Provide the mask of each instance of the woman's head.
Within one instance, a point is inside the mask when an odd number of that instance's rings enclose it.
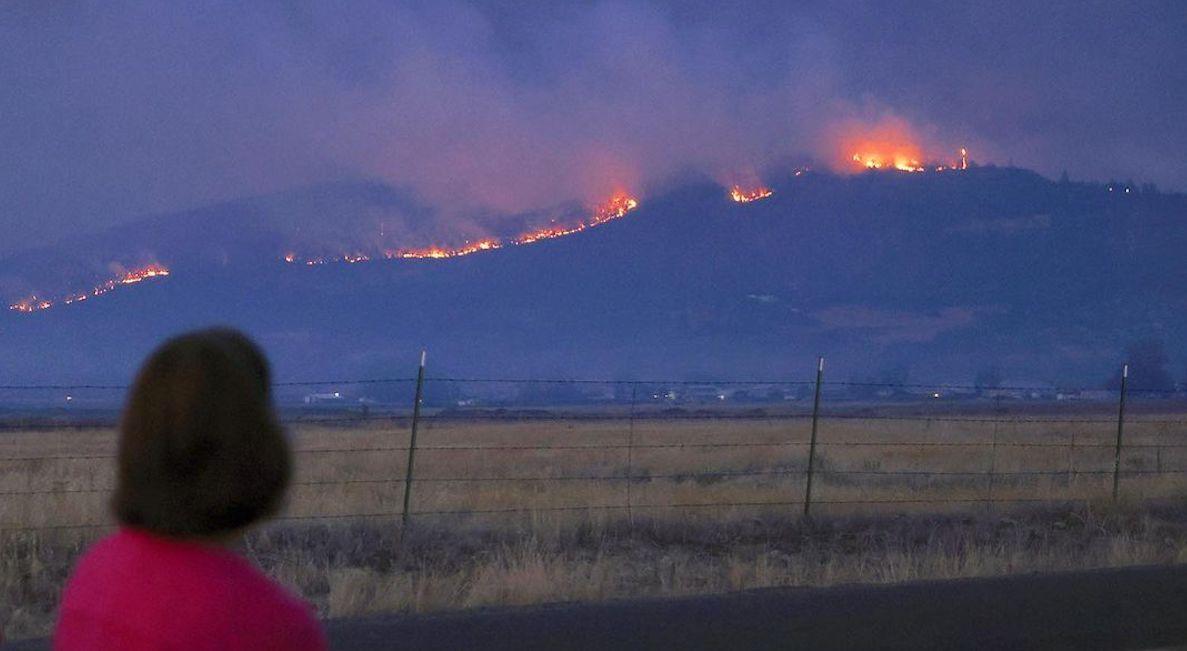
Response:
[[[188,333],[166,342],[151,355],[139,372],[123,415],[119,445],[117,486],[112,505],[119,522],[170,536],[215,537],[240,529],[275,512],[283,496],[292,470],[288,446],[271,404],[269,368],[260,350],[242,334],[225,328]]]

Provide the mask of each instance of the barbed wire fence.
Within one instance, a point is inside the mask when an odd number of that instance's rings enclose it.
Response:
[[[622,514],[629,520],[662,512],[749,512],[808,517],[821,510],[855,507],[880,509],[989,508],[1000,505],[1067,503],[1089,499],[1123,499],[1127,486],[1139,487],[1138,497],[1152,496],[1144,480],[1171,480],[1157,496],[1168,497],[1187,487],[1178,483],[1187,471],[1187,414],[1163,392],[1132,389],[1124,367],[1111,416],[1099,405],[1088,415],[1005,413],[1000,396],[1010,392],[1084,392],[1088,388],[980,387],[972,385],[825,381],[824,359],[819,360],[814,381],[690,381],[426,377],[424,356],[415,378],[353,379],[275,383],[276,390],[359,387],[399,387],[413,392],[410,409],[381,409],[363,401],[350,411],[313,408],[321,398],[338,401],[342,392],[306,395],[310,409],[282,411],[282,423],[298,432],[293,450],[301,466],[329,468],[320,476],[298,476],[292,485],[334,508],[303,507],[299,499],[276,523],[388,520],[406,529],[422,518],[508,517],[532,514]],[[0,445],[0,502],[28,501],[23,508],[0,508],[0,532],[107,528],[111,521],[96,516],[114,486],[97,481],[77,486],[71,473],[115,465],[111,446],[84,452],[70,435],[113,428],[113,420],[85,411],[66,418],[39,412],[0,420],[0,429],[20,436]],[[453,404],[433,410],[425,408],[426,385],[502,387],[611,387],[616,392],[593,409],[491,401],[491,406]],[[811,409],[677,408],[663,389],[705,387],[796,389],[812,397]],[[875,410],[864,404],[828,411],[829,390],[853,389],[911,391],[938,400],[941,392],[971,392],[997,397],[991,411],[970,403],[955,411]],[[46,385],[0,385],[0,392],[62,394],[71,403],[79,392],[125,392],[127,385],[50,384]],[[38,434],[61,433],[65,451],[45,453],[36,444]],[[50,518],[71,499],[83,500],[85,517]],[[374,491],[366,500],[326,497],[334,489]],[[573,485],[592,486],[563,503],[548,498]],[[1135,395],[1163,400],[1136,416],[1132,410]],[[354,476],[358,468],[384,467],[382,474]],[[422,467],[417,452],[446,460]],[[298,434],[316,429],[323,435],[306,441]],[[789,436],[794,427],[810,427],[807,436]],[[621,459],[617,466],[605,460],[605,454]],[[462,432],[497,429],[458,438]],[[934,427],[939,436],[918,436]],[[737,438],[736,427],[750,438]]]

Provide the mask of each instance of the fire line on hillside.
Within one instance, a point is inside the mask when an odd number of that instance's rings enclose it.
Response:
[[[87,292],[73,293],[59,299],[49,299],[36,296],[31,296],[8,306],[10,310],[23,313],[30,313],[49,309],[58,305],[67,305],[85,301],[108,293],[119,287],[138,283],[151,279],[170,276],[170,269],[158,263],[153,263],[146,266],[129,270],[119,277],[107,280]]]
[[[967,148],[959,148],[960,161],[947,164],[939,163],[926,164],[920,161],[920,155],[915,147],[889,147],[878,143],[863,146],[852,154],[851,160],[858,169],[868,169],[872,170],[891,169],[907,172],[923,173],[930,167],[936,172],[968,169],[968,157]]]
[[[435,245],[421,248],[384,250],[377,258],[390,260],[397,259],[438,259],[455,258],[516,245],[525,245],[544,240],[558,238],[586,230],[623,217],[639,206],[638,199],[620,191],[604,203],[595,208],[589,217],[570,226],[551,225],[539,228],[509,239],[488,238],[476,241],[467,241],[458,246],[451,247]],[[307,266],[316,266],[331,263],[352,263],[367,262],[373,259],[370,255],[360,252],[331,257],[302,258],[292,251],[283,256],[284,262],[291,264],[303,264]]]
[[[773,195],[773,191],[769,188],[764,186],[759,186],[746,189],[739,185],[735,184],[730,188],[730,197],[734,202],[741,203],[748,203],[761,200],[769,197]]]

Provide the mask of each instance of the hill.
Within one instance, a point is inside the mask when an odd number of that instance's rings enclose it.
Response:
[[[6,310],[0,319],[4,374],[14,381],[126,380],[141,355],[168,333],[217,322],[242,327],[264,342],[282,378],[409,376],[418,348],[429,347],[438,374],[631,378],[806,377],[816,354],[828,356],[833,379],[867,376],[898,367],[927,379],[970,380],[979,369],[997,365],[1007,377],[1078,383],[1104,381],[1132,340],[1153,337],[1166,341],[1173,359],[1183,359],[1187,305],[1187,196],[1120,185],[1053,182],[1023,169],[983,167],[945,173],[870,172],[849,177],[811,172],[776,180],[771,198],[736,204],[718,184],[694,180],[645,196],[628,215],[572,235],[450,259],[401,259],[315,265],[284,263],[283,252],[301,248],[301,258],[385,247],[387,237],[432,241],[443,236],[434,214],[397,189],[374,183],[341,183],[154,217],[108,232],[22,252],[0,261],[0,290],[13,302],[42,287],[91,286],[139,264],[161,263],[171,274],[80,303],[29,313]],[[549,217],[543,214],[486,219],[504,236]],[[571,219],[580,209],[567,205],[550,212]]]

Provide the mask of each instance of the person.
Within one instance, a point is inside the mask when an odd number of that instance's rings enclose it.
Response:
[[[52,646],[61,651],[100,649],[323,650],[328,644],[310,606],[293,596],[233,549],[247,528],[274,513],[281,503],[291,472],[290,450],[272,407],[268,364],[259,349],[243,335],[232,330],[214,329],[182,335],[165,343],[148,358],[135,380],[121,420],[117,462],[117,482],[111,505],[119,530],[98,542],[80,559],[64,591]]]

